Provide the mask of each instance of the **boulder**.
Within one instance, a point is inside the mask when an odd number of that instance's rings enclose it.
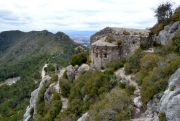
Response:
[[[142,107],[141,96],[137,96],[139,97],[134,98],[133,103],[134,101],[134,105],[139,108],[141,108]]]
[[[167,120],[170,121],[179,121],[180,119],[180,114],[179,116],[180,112],[180,67],[171,77],[169,80],[169,83],[168,88],[164,93],[164,94],[161,99],[159,105],[159,112],[164,112],[166,115]]]
[[[177,31],[180,25],[180,21],[178,21],[174,23],[170,28],[169,33],[172,33],[176,32],[176,29]]]
[[[154,37],[153,40],[159,42],[164,45],[173,38],[180,29],[180,21],[175,22],[174,24],[165,26],[164,29],[165,30],[160,31],[158,36]]]
[[[44,94],[44,98],[45,102],[50,104],[52,101],[53,96],[54,92],[58,92],[59,94],[59,88],[60,90],[59,85],[59,83],[58,82],[50,84],[48,88]]]
[[[87,112],[86,113],[81,116],[83,117],[81,117],[76,121],[86,121],[86,118],[89,116]]]
[[[82,64],[78,69],[79,74],[80,73],[83,73],[89,70],[90,66],[89,68],[89,65],[85,64]]]
[[[72,65],[68,65],[70,66],[66,67],[67,72],[67,76],[69,80],[74,80],[75,78],[75,72]]]

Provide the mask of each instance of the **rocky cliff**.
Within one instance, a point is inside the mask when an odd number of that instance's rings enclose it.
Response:
[[[165,114],[167,121],[179,121],[180,119],[180,86],[180,67],[170,78],[168,82],[169,83],[168,86],[167,90],[162,93],[155,95],[151,101],[147,104],[147,109],[145,113],[143,115],[146,117],[152,118],[153,116],[154,118],[156,117],[161,113],[165,113]]]
[[[158,36],[156,36],[154,37],[154,41],[156,41],[164,45],[165,44],[173,38],[176,34],[180,34],[180,21],[178,21],[170,25],[165,26],[164,29],[165,30],[160,31]]]

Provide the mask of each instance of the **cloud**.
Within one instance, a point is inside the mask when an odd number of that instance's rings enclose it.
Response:
[[[10,30],[14,29],[18,29],[23,31],[40,30],[44,29],[55,32],[55,31],[74,30],[94,30],[96,31],[108,26],[121,27],[126,28],[124,27],[133,28],[145,28],[152,27],[156,22],[153,11],[151,8],[155,7],[156,8],[160,1],[128,0],[72,0],[30,0],[31,1],[17,0],[13,1],[9,0],[1,0],[0,9],[0,31]],[[180,2],[177,0],[175,0],[178,5]]]

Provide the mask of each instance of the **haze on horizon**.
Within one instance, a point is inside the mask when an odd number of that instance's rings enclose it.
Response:
[[[156,22],[156,18],[154,17],[154,13],[153,8],[155,9],[158,4],[162,2],[162,0],[150,0],[152,1],[136,0],[78,0],[74,1],[70,0],[32,0],[28,1],[22,0],[0,0],[0,31],[17,30],[26,31],[30,31],[34,30],[38,31],[43,30],[47,30],[52,32],[73,30],[80,31],[97,31],[104,28],[108,26],[111,27],[136,28],[140,28],[142,29],[152,27]],[[173,0],[174,4],[174,9],[180,4],[180,0]]]

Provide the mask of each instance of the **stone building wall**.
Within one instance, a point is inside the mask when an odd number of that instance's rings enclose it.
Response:
[[[107,63],[108,64],[110,62],[117,61],[115,60],[119,60],[123,57],[121,57],[122,53],[122,46],[109,46],[111,47],[105,46],[91,46],[91,52],[92,64],[91,64],[93,68],[101,69],[99,68],[104,67],[105,67]]]
[[[106,64],[115,60],[119,60],[122,58],[126,58],[133,54],[134,50],[140,47],[140,44],[143,40],[144,42],[149,34],[149,32],[148,30],[138,29],[128,29],[122,28],[108,27],[104,29],[91,36],[90,41],[90,53],[92,61],[92,66],[95,67],[99,68],[100,67],[104,67]],[[106,36],[113,38],[114,40],[112,43],[116,43],[116,40],[121,40],[122,42],[121,47],[119,47],[115,44],[113,45],[115,46],[108,46],[110,45],[105,46],[100,44],[97,45],[93,43],[95,43],[105,37],[108,37]],[[108,56],[105,59],[103,56],[104,51],[105,53],[105,49],[106,47]],[[95,55],[98,53],[98,56]],[[102,55],[100,54],[101,52],[102,54]]]

